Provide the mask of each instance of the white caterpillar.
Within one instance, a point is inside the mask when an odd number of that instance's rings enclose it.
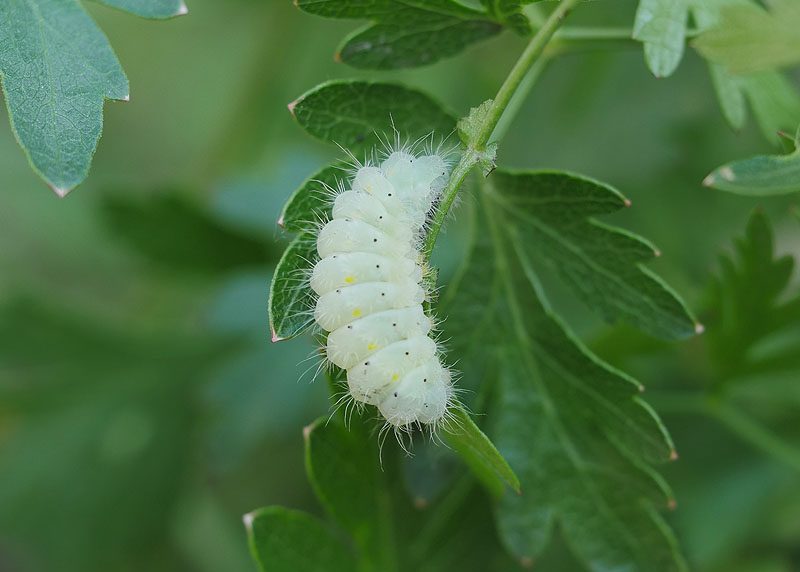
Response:
[[[310,285],[318,296],[314,313],[315,322],[328,333],[326,351],[328,361],[346,370],[349,395],[357,402],[375,405],[389,425],[401,430],[417,424],[435,425],[445,418],[454,393],[449,370],[440,363],[436,342],[431,338],[432,322],[422,309],[427,295],[422,285],[423,263],[419,249],[427,216],[446,183],[449,169],[444,159],[435,154],[417,156],[406,151],[394,151],[378,166],[362,166],[356,172],[349,189],[335,195],[331,220],[322,227],[317,238],[317,249],[320,259],[310,276]]]

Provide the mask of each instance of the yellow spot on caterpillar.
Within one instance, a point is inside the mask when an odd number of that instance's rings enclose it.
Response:
[[[352,312],[352,316],[357,318],[361,316],[362,314],[362,312],[360,308],[355,308]]]
[[[344,281],[349,284],[351,284],[355,282],[355,278],[352,276],[348,276],[344,278]]]
[[[378,345],[374,343],[369,343],[368,346],[367,345],[369,352],[378,348]]]
[[[393,382],[398,381],[399,377],[400,376],[396,373],[391,376],[391,381]]]

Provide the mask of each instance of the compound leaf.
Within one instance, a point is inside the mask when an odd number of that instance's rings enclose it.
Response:
[[[671,533],[656,510],[671,503],[669,490],[648,463],[667,460],[675,455],[670,440],[656,414],[638,397],[642,386],[594,357],[546,307],[530,257],[530,245],[536,242],[531,225],[524,219],[510,218],[495,196],[503,193],[502,181],[493,180],[493,189],[483,194],[474,225],[472,250],[458,280],[444,297],[454,347],[466,376],[472,369],[473,356],[491,361],[481,382],[499,390],[498,405],[489,415],[496,443],[521,480],[522,495],[505,494],[495,509],[501,537],[509,550],[523,563],[532,563],[545,549],[557,522],[578,557],[590,570],[630,569],[680,571],[686,569]]]
[[[251,554],[262,572],[315,572],[319,570],[334,572],[351,572],[357,569],[355,557],[345,544],[338,539],[322,522],[308,514],[280,507],[266,507],[247,514],[244,519],[247,531]]]

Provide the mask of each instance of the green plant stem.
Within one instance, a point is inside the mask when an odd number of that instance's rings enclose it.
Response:
[[[787,443],[732,405],[719,399],[701,394],[692,393],[686,394],[653,395],[650,400],[659,412],[700,414],[708,416],[716,420],[743,440],[769,456],[783,463],[797,471],[800,471],[800,450]]]
[[[483,151],[507,106],[528,72],[542,54],[545,48],[571,9],[577,4],[579,0],[562,0],[530,41],[501,86],[490,107],[482,124],[478,130],[474,140],[470,144],[479,150]]]
[[[504,137],[514,120],[520,108],[527,98],[536,82],[543,72],[550,60],[547,54],[543,54],[532,66],[507,106],[506,111],[501,117],[500,120],[494,130],[493,136],[495,140],[499,140]]]
[[[580,0],[562,0],[547,18],[528,44],[508,75],[491,104],[472,140],[468,142],[466,150],[455,167],[443,192],[441,202],[432,222],[422,249],[423,255],[428,260],[445,219],[464,181],[473,168],[485,157],[486,146],[514,96],[528,73],[537,61],[569,12]]]
[[[560,40],[632,40],[633,33],[631,28],[574,27],[564,27],[555,34],[555,37]]]

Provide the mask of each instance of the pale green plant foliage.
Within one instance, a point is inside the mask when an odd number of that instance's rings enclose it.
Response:
[[[609,366],[587,349],[551,309],[537,275],[541,267],[557,269],[576,295],[610,321],[625,321],[653,335],[673,340],[693,335],[700,328],[674,291],[643,265],[659,253],[648,241],[594,219],[630,205],[629,201],[608,185],[577,175],[555,171],[506,172],[496,167],[497,142],[491,136],[527,72],[540,59],[575,1],[554,5],[495,97],[477,106],[458,122],[456,130],[463,144],[422,249],[429,256],[454,199],[474,171],[488,175],[487,183],[478,186],[473,218],[464,212],[464,222],[472,221],[473,243],[456,281],[448,285],[433,310],[447,318],[444,326],[450,349],[447,358],[456,361],[467,386],[478,389],[477,404],[494,402],[482,424],[498,445],[497,449],[464,410],[457,411],[461,423],[442,429],[442,436],[492,497],[498,533],[508,553],[519,562],[535,561],[548,546],[554,526],[559,525],[580,560],[592,570],[632,567],[641,569],[680,570],[686,567],[675,539],[658,513],[673,502],[671,492],[653,466],[676,456],[670,437],[654,411],[640,398],[641,384]],[[371,479],[377,459],[355,451],[378,448],[361,421],[349,432],[336,415],[329,425],[314,424],[307,435],[309,477],[324,507],[355,541],[355,554],[364,569],[391,570],[417,566],[429,556],[422,547],[405,552],[405,531],[395,525],[407,502],[391,486],[393,476]],[[430,132],[445,138],[456,126],[455,118],[429,97],[398,85],[356,81],[322,84],[289,106],[298,123],[311,134],[360,154],[375,147],[376,135],[397,127],[409,141]],[[314,178],[332,184],[334,165],[313,176],[290,199],[279,222],[297,235],[275,271],[270,300],[273,339],[289,338],[307,329],[309,304],[314,302],[306,284],[295,279],[313,261],[314,221],[326,213],[327,202]],[[343,60],[358,67],[381,68],[416,65],[451,55],[451,43],[420,42],[407,54],[398,53],[407,35],[398,32],[396,46],[372,45],[355,61]],[[403,18],[391,19],[396,2],[357,3],[346,0],[300,3],[301,9],[329,17],[363,18],[402,27]],[[474,18],[500,22],[524,33],[526,26],[520,2],[484,2],[487,12]],[[460,10],[456,2],[402,3],[416,10],[433,6],[451,16]],[[283,569],[263,550],[256,551],[264,570]],[[395,463],[393,449],[384,452],[387,473]],[[336,467],[357,457],[360,469]]]

